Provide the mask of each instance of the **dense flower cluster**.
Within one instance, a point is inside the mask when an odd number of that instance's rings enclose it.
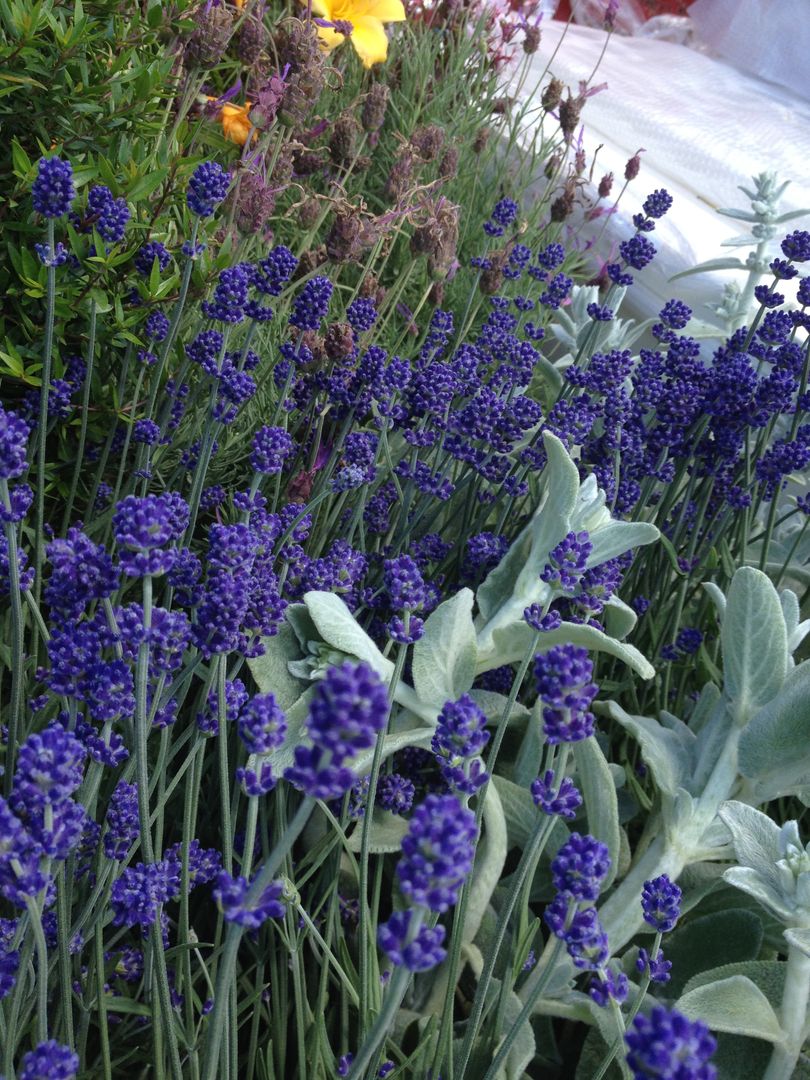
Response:
[[[484,770],[480,755],[489,738],[489,733],[486,729],[486,716],[470,696],[466,694],[454,702],[446,702],[439,715],[436,730],[431,743],[431,749],[438,759],[440,771],[446,783],[457,791],[466,795],[474,794],[488,779],[488,773]]]
[[[637,1015],[625,1037],[628,1049],[626,1059],[635,1080],[650,1080],[664,1076],[671,1077],[675,1080],[714,1080],[718,1073],[710,1060],[717,1046],[706,1025],[699,1020],[691,1021],[676,1010],[669,1011],[662,1006],[656,1004],[649,1016]]]
[[[591,682],[593,666],[586,649],[572,645],[558,645],[535,657],[534,672],[538,695],[543,703],[544,732],[549,743],[574,742],[592,736],[594,728],[594,717],[588,710],[598,691],[597,686]]]

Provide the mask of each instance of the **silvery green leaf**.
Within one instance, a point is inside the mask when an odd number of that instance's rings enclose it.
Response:
[[[800,608],[798,599],[795,593],[789,589],[782,589],[779,593],[780,603],[785,622],[788,638],[792,634],[799,625],[800,617]]]
[[[304,604],[293,604],[288,607],[285,613],[285,620],[292,628],[298,640],[302,652],[306,652],[310,641],[317,639],[319,635],[316,626]]]
[[[467,946],[475,940],[485,914],[502,874],[508,849],[507,823],[503,806],[497,787],[489,783],[483,797],[482,837],[477,846],[474,864],[470,879],[467,905],[461,941]]]
[[[577,505],[580,488],[579,473],[561,441],[547,430],[542,436],[548,459],[543,474],[546,493],[531,522],[531,546],[527,563],[521,567],[515,581],[514,594],[521,597],[542,570],[552,549],[562,540],[569,530],[572,515]]]
[[[754,869],[776,887],[778,883],[775,866],[776,861],[781,858],[780,843],[780,828],[766,815],[745,803],[733,800],[729,800],[720,807],[719,815],[731,833],[737,860],[740,865]]]
[[[250,671],[261,693],[272,692],[281,708],[287,709],[297,700],[306,688],[302,679],[293,677],[288,666],[290,662],[295,662],[301,655],[301,647],[292,626],[285,621],[275,636],[261,639],[265,650],[263,655],[247,660]]]
[[[382,761],[399,751],[409,746],[429,747],[434,734],[434,728],[421,727],[389,734],[384,737],[382,748]],[[364,776],[370,772],[374,753],[374,748],[359,753],[350,763],[353,770],[360,776]]]
[[[790,211],[781,215],[775,219],[775,224],[782,224],[790,220],[794,220],[808,216],[810,214],[810,210],[804,209]]]
[[[715,583],[709,582],[703,582],[703,588],[710,597],[714,604],[718,617],[721,622],[725,613],[726,607],[726,599],[725,595],[722,591]]]
[[[756,223],[759,221],[759,215],[748,210],[743,210],[731,208],[721,208],[716,210],[718,214],[740,220]]]
[[[400,816],[379,808],[374,808],[370,829],[369,850],[372,854],[383,854],[400,852],[402,841],[408,830],[409,824],[408,820]],[[354,853],[359,853],[361,849],[364,821],[360,820],[347,839],[347,848]]]
[[[569,643],[580,645],[594,651],[605,652],[621,660],[634,670],[641,678],[649,679],[654,676],[655,670],[642,654],[631,645],[617,641],[593,626],[563,622],[559,628],[543,634],[539,648],[544,651],[556,644]],[[488,659],[478,662],[477,675],[502,665],[522,660],[531,646],[534,636],[532,629],[525,622],[520,621],[495,631],[493,635],[493,649]]]
[[[697,734],[696,761],[693,780],[694,791],[700,791],[704,789],[728,743],[729,739],[735,737],[736,729],[730,706],[713,684],[708,684],[712,689],[711,693],[704,692],[698,704],[701,709],[699,717],[701,724]]]
[[[674,281],[684,277],[705,272],[729,269],[745,269],[745,264],[739,259],[735,257],[723,257],[706,261],[694,267],[676,274],[672,276],[669,280]]]
[[[735,571],[727,597],[727,606],[721,629],[721,636],[724,665],[725,692],[734,705],[740,722],[745,722],[756,709],[772,699],[782,686],[788,669],[787,633],[778,594],[766,574],[752,567],[744,566]]]
[[[784,937],[791,946],[800,950],[805,956],[810,957],[810,929],[806,928],[789,928],[784,931]]]
[[[616,790],[607,760],[595,737],[591,737],[574,743],[572,748],[580,789],[587,814],[589,832],[607,846],[611,862],[610,869],[602,887],[606,890],[617,876],[620,844],[620,828]]]
[[[532,520],[522,530],[501,561],[488,575],[477,591],[476,598],[481,620],[485,622],[490,620],[498,609],[507,602],[512,595],[515,582],[521,569],[528,561],[532,540]]]
[[[721,696],[720,690],[712,683],[707,683],[703,688],[693,710],[689,720],[689,728],[698,735],[708,723]]]
[[[618,640],[623,640],[634,628],[638,620],[636,612],[616,596],[611,596],[605,604],[602,619],[606,628],[606,632],[612,637]]]
[[[680,730],[670,730],[652,718],[627,714],[615,701],[605,703],[604,710],[637,740],[640,747],[642,758],[651,771],[655,782],[660,791],[674,797],[679,787],[687,787],[692,774],[693,764],[691,748]],[[695,738],[689,733],[693,743]]]
[[[473,592],[465,587],[454,596],[440,604],[425,621],[423,637],[413,646],[412,665],[414,689],[421,700],[441,709],[447,701],[454,701],[471,688],[475,675],[477,654],[476,635],[472,617]]]
[[[494,784],[500,798],[506,823],[509,847],[525,848],[532,834],[543,818],[543,814],[536,806],[528,788],[517,784],[496,773],[492,778],[491,784]]]
[[[534,779],[539,775],[545,741],[542,720],[543,699],[537,698],[513,767],[512,776],[516,783],[529,788]]]
[[[740,736],[739,767],[743,774],[787,794],[797,782],[805,783],[810,771],[810,661],[806,661],[789,672],[780,691],[755,714]]]
[[[358,624],[341,598],[337,594],[321,591],[310,591],[303,596],[304,603],[323,641],[340,651],[364,661],[387,683],[393,675],[394,666],[391,661],[384,657],[373,641]]]
[[[773,1043],[780,1043],[785,1037],[776,1015],[770,1003],[761,990],[746,976],[737,975],[713,982],[684,994],[677,1003],[677,1009],[691,1019],[701,1019],[713,1030],[745,1035],[766,1040]]]

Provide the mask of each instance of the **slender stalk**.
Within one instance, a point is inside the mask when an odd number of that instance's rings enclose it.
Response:
[[[51,378],[56,296],[56,267],[51,264],[47,268],[46,309],[41,379],[39,418],[36,434],[36,536],[35,559],[35,596],[38,602],[41,595],[42,568],[45,554],[44,515],[48,402]],[[49,219],[47,226],[47,243],[49,252],[53,253],[55,240],[55,225],[53,219]]]
[[[808,1015],[808,1002],[810,998],[810,959],[803,950],[792,944],[789,948],[785,983],[780,1014],[780,1022],[786,1037],[783,1042],[775,1044],[763,1080],[790,1080],[794,1073],[804,1041]]]
[[[3,782],[6,798],[10,795],[14,770],[14,761],[21,732],[23,693],[25,680],[24,659],[24,623],[21,594],[16,523],[7,520],[5,526],[8,560],[9,602],[11,617],[11,692],[7,720],[8,729],[5,768]],[[0,497],[7,512],[10,512],[11,504],[7,478],[0,480]]]
[[[70,490],[63,517],[61,533],[64,535],[69,525],[78,488],[79,479],[82,470],[88,423],[89,405],[93,374],[97,317],[97,308],[95,300],[90,300],[87,359],[81,408],[79,441],[76,454]]]

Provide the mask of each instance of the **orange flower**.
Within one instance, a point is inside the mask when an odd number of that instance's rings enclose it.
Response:
[[[252,102],[247,102],[242,106],[226,103],[221,106],[219,117],[225,138],[243,147],[247,141],[251,128],[249,113],[252,106]],[[217,99],[209,96],[207,101],[216,101]],[[253,140],[257,139],[257,133],[253,131]]]

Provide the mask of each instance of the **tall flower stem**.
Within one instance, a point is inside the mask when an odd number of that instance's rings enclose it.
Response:
[[[243,929],[238,923],[230,923],[217,973],[214,1010],[211,1019],[205,1057],[203,1080],[216,1080],[220,1075],[220,1049],[229,1012],[230,988],[233,979],[238,951]],[[244,901],[248,905],[259,898],[268,886],[309,819],[316,801],[313,797],[305,797],[301,803],[295,816],[284,832],[281,840],[258,871]]]
[[[95,300],[90,300],[87,359],[81,408],[79,441],[76,453],[70,491],[63,516],[61,532],[63,536],[68,528],[78,488],[79,479],[82,470],[88,423],[89,404],[93,373],[97,318],[97,308]]]
[[[48,968],[47,945],[42,925],[40,908],[33,898],[27,898],[26,903],[37,956],[37,1021],[38,1041],[43,1042],[48,1039]]]
[[[7,520],[5,527],[8,555],[9,600],[11,616],[11,690],[7,722],[7,744],[4,778],[4,790],[6,797],[10,796],[14,767],[14,760],[20,737],[20,730],[24,683],[24,625],[20,581],[16,523]],[[7,479],[3,478],[0,482],[0,497],[6,512],[10,513],[11,505]]]
[[[56,292],[56,269],[51,258],[47,267],[46,312],[41,378],[40,402],[38,426],[36,434],[37,461],[36,480],[36,534],[34,591],[38,603],[41,593],[41,575],[45,548],[44,525],[45,474],[49,388],[51,380]],[[55,236],[55,221],[50,217],[47,227],[47,243],[49,252],[54,252]],[[36,629],[32,652],[36,652]]]
[[[406,968],[398,967],[389,986],[383,1006],[351,1066],[346,1080],[360,1080],[393,1023],[411,980],[411,974]]]

